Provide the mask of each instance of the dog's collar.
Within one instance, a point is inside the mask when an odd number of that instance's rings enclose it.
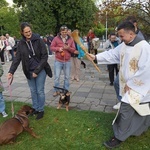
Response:
[[[22,120],[21,120],[19,115],[17,114],[13,117],[15,118],[22,124],[23,124]]]

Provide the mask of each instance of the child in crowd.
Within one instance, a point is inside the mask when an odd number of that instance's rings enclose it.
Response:
[[[5,111],[5,103],[2,92],[4,91],[4,88],[1,81],[1,76],[2,76],[4,71],[3,70],[1,63],[0,66],[0,113],[1,113],[3,117],[7,117],[8,115]]]

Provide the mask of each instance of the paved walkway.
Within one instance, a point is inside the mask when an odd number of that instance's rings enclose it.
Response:
[[[81,72],[80,81],[78,82],[74,81],[70,81],[70,91],[72,92],[71,96],[70,109],[83,110],[90,110],[97,111],[110,112],[114,111],[111,107],[117,103],[114,87],[109,85],[108,73],[106,70],[106,65],[99,65],[100,69],[101,69],[101,73],[98,72],[88,60],[84,60],[87,65],[86,69],[84,69],[81,65]],[[31,103],[31,97],[28,85],[25,77],[22,71],[22,69],[21,64],[15,73],[13,82],[11,86],[11,93],[12,97],[10,97],[10,92],[8,89],[8,84],[6,76],[11,62],[6,62],[4,66],[3,64],[4,72],[4,76],[3,74],[2,79],[5,89],[3,93],[5,99],[10,101],[11,100],[24,102],[29,103]],[[57,107],[58,101],[58,97],[53,97],[53,93],[54,77],[52,78],[47,77],[46,82],[45,88],[46,98],[46,105],[48,106]],[[49,57],[48,61],[52,68],[53,71],[54,57],[55,56]],[[63,74],[61,77],[61,83],[63,83]]]

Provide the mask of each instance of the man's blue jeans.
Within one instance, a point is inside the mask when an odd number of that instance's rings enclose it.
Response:
[[[46,74],[45,70],[43,70],[38,74],[39,75],[35,78],[32,77],[32,73],[31,72],[31,77],[30,81],[28,78],[27,82],[28,80],[28,84],[30,88],[32,100],[32,107],[37,111],[44,111],[45,98],[44,85],[45,87]]]
[[[3,113],[1,112],[5,111],[5,103],[2,92],[0,92],[0,113]]]
[[[117,98],[120,102],[122,98],[119,94],[120,87],[119,84],[119,73],[118,73],[114,81],[114,87],[116,92]]]
[[[70,85],[69,81],[70,77],[71,63],[71,61],[64,62],[60,62],[56,60],[55,59],[54,66],[54,72],[55,78],[54,83],[56,87],[60,87],[60,78],[61,72],[63,69],[64,75],[64,83],[63,88],[67,90],[69,90],[69,85]],[[57,89],[53,89],[56,91],[57,91]]]

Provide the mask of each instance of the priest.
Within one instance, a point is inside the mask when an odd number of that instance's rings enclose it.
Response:
[[[115,118],[112,123],[113,127],[114,136],[108,141],[103,144],[109,148],[114,148],[118,146],[123,142],[130,136],[138,136],[147,130],[150,125],[150,87],[150,46],[147,42],[136,35],[134,25],[130,22],[127,21],[122,23],[118,26],[117,31],[122,43],[114,49],[100,53],[96,55],[90,54],[87,56],[91,59],[95,61],[99,64],[120,64],[119,78],[120,90],[120,94],[122,97],[121,102],[121,106]]]

